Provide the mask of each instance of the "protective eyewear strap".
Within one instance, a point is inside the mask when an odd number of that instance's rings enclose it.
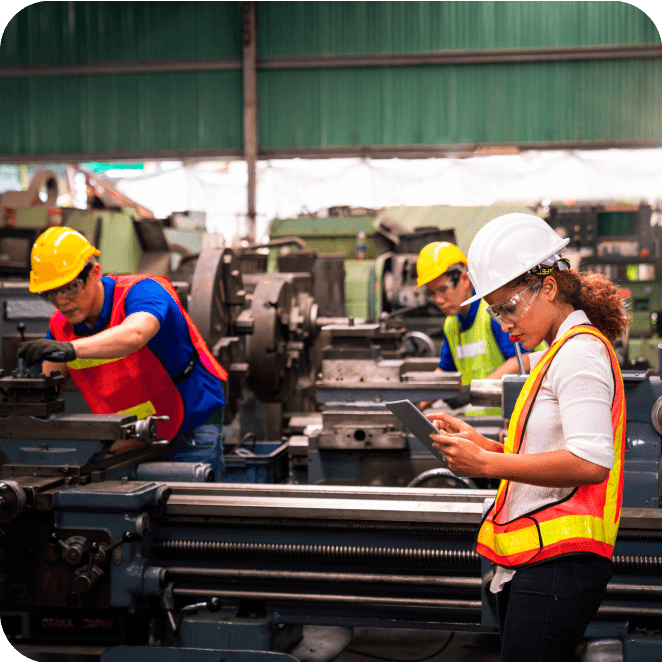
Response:
[[[533,268],[529,271],[532,275],[545,276],[549,275],[554,269],[558,269],[562,271],[570,268],[570,261],[566,258],[556,260],[552,265],[541,264]]]

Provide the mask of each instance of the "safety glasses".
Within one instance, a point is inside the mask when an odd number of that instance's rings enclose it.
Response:
[[[88,263],[80,273],[78,277],[73,281],[60,287],[40,293],[40,296],[46,301],[55,305],[59,296],[64,299],[70,300],[76,297],[85,284],[93,266],[92,264]]]
[[[456,288],[461,274],[459,272],[455,272],[448,283],[440,285],[433,290],[426,293],[430,301],[432,301],[437,298],[441,297],[445,298],[449,290]]]
[[[66,300],[70,300],[76,297],[84,285],[84,281],[79,278],[74,281],[59,288],[40,293],[41,297],[46,301],[56,305],[58,299],[58,296]]]
[[[541,288],[542,283],[538,282],[531,285],[517,293],[507,301],[492,306],[488,306],[487,311],[492,318],[500,325],[505,324],[514,324],[520,321],[532,305]]]

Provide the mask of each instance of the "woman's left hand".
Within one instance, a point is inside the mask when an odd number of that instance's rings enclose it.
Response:
[[[487,476],[486,467],[489,456],[488,451],[484,450],[472,437],[481,435],[474,430],[471,426],[458,420],[457,428],[453,424],[457,420],[447,421],[435,420],[430,417],[437,428],[441,428],[438,434],[430,435],[434,445],[445,457],[450,469],[469,476],[478,477]]]

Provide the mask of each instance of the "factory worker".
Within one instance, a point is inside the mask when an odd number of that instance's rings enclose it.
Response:
[[[466,302],[475,292],[467,273],[467,259],[459,247],[447,242],[433,242],[422,248],[417,261],[417,287],[425,287],[430,300],[446,317],[444,324],[444,338],[438,367],[435,372],[461,372],[463,386],[469,385],[473,379],[493,378],[498,379],[508,372],[517,372],[516,353],[514,344],[500,326],[487,314],[487,304],[479,298]],[[501,408],[479,409],[468,406],[464,413],[468,415],[501,415]],[[459,396],[447,402],[452,408],[469,404],[469,389],[463,389]],[[421,409],[425,409],[431,402],[420,403]],[[513,360],[502,368],[507,359]]]
[[[140,419],[153,415],[168,415],[170,420],[157,423],[159,436],[172,442],[159,459],[175,461],[198,461],[213,464],[218,481],[223,475],[222,446],[220,436],[220,416],[224,402],[222,383],[228,375],[210,352],[197,328],[183,308],[177,294],[168,280],[162,277],[138,275],[120,276],[101,275],[101,267],[95,258],[101,253],[79,233],[67,227],[51,227],[38,237],[31,251],[30,289],[55,306],[46,338],[20,343],[19,354],[30,364],[42,362],[45,374],[59,370],[73,379],[94,414],[134,414]],[[128,440],[115,444],[111,450],[118,452],[134,447],[139,442]],[[50,352],[62,352],[64,363],[56,363],[43,359]]]
[[[529,350],[545,339],[550,349],[523,356],[530,373],[515,406],[504,446],[486,438],[465,422],[446,414],[429,415],[440,432],[430,436],[453,470],[470,476],[501,478],[496,500],[484,517],[477,539],[476,552],[492,562],[495,571],[490,590],[496,594],[504,662],[531,660],[550,662],[573,659],[574,653],[603,598],[612,573],[611,559],[618,530],[622,497],[626,415],[623,383],[618,361],[610,343],[625,333],[630,322],[617,289],[601,275],[580,276],[561,255],[567,243],[542,220],[525,214],[509,214],[490,221],[474,238],[468,254],[469,276],[477,293],[463,303],[469,304],[483,296],[489,305],[488,312],[504,331],[518,338]]]

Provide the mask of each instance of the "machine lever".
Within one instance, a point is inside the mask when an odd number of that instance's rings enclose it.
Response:
[[[213,613],[219,611],[222,606],[220,599],[216,597],[212,597],[209,601],[205,602],[196,603],[180,608],[180,614],[185,612],[192,611],[205,608],[209,611]]]
[[[171,582],[167,587],[161,597],[162,606],[165,612],[173,634],[177,632],[179,617],[175,616],[173,593],[174,583]]]
[[[88,562],[84,571],[78,570],[76,573],[76,577],[74,585],[78,593],[83,593],[87,592],[93,588],[102,574],[102,570],[97,566],[95,568],[95,562],[99,556],[100,548],[99,544],[95,542],[90,544],[88,551]]]
[[[174,604],[170,596],[173,586],[171,583],[168,590],[162,600],[173,634],[176,633],[183,614],[205,608],[212,613],[217,612],[221,609],[222,604],[219,598],[215,597],[210,598],[207,602],[201,602],[188,605],[181,608],[176,615],[174,609]]]
[[[134,532],[125,532],[120,539],[112,543],[107,547],[106,546],[103,550],[106,555],[121,545],[125,543],[133,542],[137,540],[141,540],[143,538]]]
[[[82,562],[85,557],[85,555],[88,551],[85,546],[86,539],[81,536],[71,536],[66,541],[60,540],[55,532],[50,535],[51,542],[59,547],[62,551],[62,557],[69,565],[77,565]]]

